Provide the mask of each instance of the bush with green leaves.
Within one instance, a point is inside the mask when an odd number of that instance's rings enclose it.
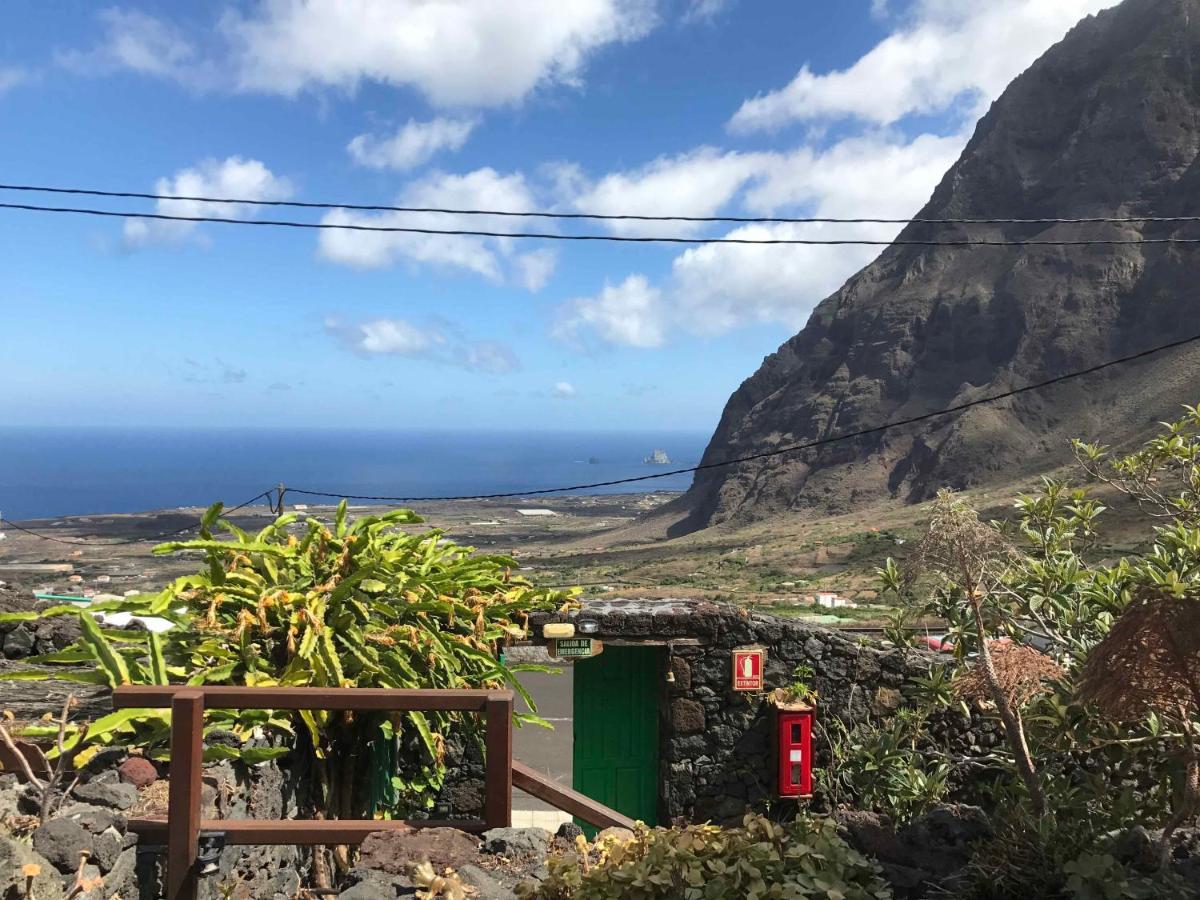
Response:
[[[569,603],[574,593],[540,589],[514,574],[517,564],[510,558],[475,554],[473,548],[456,545],[436,530],[406,531],[423,520],[408,509],[350,519],[344,502],[328,525],[314,517],[281,516],[253,535],[221,518],[222,505],[214,505],[204,515],[198,540],[164,543],[153,552],[199,554],[205,563],[199,572],[175,580],[161,592],[96,603],[85,610],[65,605],[34,613],[5,614],[4,620],[77,615],[84,633],[76,644],[30,662],[96,667],[91,673],[63,672],[63,677],[108,684],[159,684],[390,688],[514,688],[534,708],[517,676],[526,667],[501,664],[497,650],[525,633],[524,616],[530,610]],[[309,750],[322,793],[319,804],[328,815],[357,816],[365,807],[387,814],[410,813],[428,806],[443,777],[447,737],[452,728],[471,726],[457,714],[413,711],[376,716],[310,711],[295,713],[209,710],[205,730],[231,730],[244,739],[265,732],[290,736],[277,747],[212,745],[206,757],[238,755],[252,763],[284,753],[295,743]],[[87,741],[139,746],[147,755],[166,755],[170,713],[165,710],[119,710],[92,723]],[[161,634],[112,629],[97,624],[95,613],[122,613],[167,619],[173,627]],[[46,678],[45,671],[9,673],[10,678]],[[542,721],[534,715],[518,715],[518,723]],[[213,535],[214,526],[228,533],[224,540]]]
[[[1153,873],[1139,872],[1123,864],[1110,853],[1086,851],[1062,864],[1058,870],[1065,876],[1064,894],[1075,900],[1188,900],[1195,897],[1194,889],[1173,873],[1157,872]],[[1020,898],[1028,897],[1029,893],[1021,893]]]
[[[1019,782],[1013,753],[993,750],[989,765],[949,785],[954,796],[980,802],[991,810],[999,838],[981,854],[975,897],[1020,897],[1053,880],[1057,897],[1141,897],[1173,890],[1169,874],[1125,873],[1105,848],[1106,836],[1140,824],[1150,829],[1196,819],[1196,710],[1200,708],[1200,644],[1192,638],[1200,629],[1200,442],[1200,407],[1193,407],[1135,453],[1121,456],[1102,446],[1076,442],[1075,452],[1084,476],[1078,483],[1046,478],[1039,493],[1017,497],[1013,521],[991,524],[996,539],[1006,545],[977,611],[969,609],[960,586],[944,580],[936,584],[905,581],[902,567],[891,560],[881,573],[886,588],[908,604],[907,616],[942,616],[955,656],[962,671],[980,658],[983,641],[1004,641],[1045,652],[1061,670],[1040,694],[1025,701],[1021,716],[1030,758],[1036,761],[1036,793],[1046,793],[1045,816],[1035,815],[1034,791]],[[1178,649],[1171,661],[1193,698],[1171,714],[1151,705],[1096,704],[1106,678],[1125,684],[1154,681],[1163,657],[1159,644]],[[1127,666],[1118,672],[1090,661],[1110,645],[1128,616],[1173,605],[1170,630],[1122,650]],[[1119,557],[1103,543],[1106,504],[1130,506],[1143,533],[1120,542],[1137,548]],[[945,707],[960,701],[944,695],[937,704]]]
[[[831,820],[800,817],[789,823],[774,823],[761,816],[747,815],[741,827],[728,828],[706,825],[651,829],[639,823],[631,841],[612,836],[601,840],[590,850],[581,837],[576,850],[549,859],[546,879],[517,886],[521,900],[725,900],[729,898],[827,898],[831,900],[887,900],[892,894],[877,865],[843,842]]]
[[[920,709],[901,710],[888,724],[866,721],[850,725],[833,717],[824,728],[832,765],[815,769],[816,788],[822,800],[831,807],[847,806],[886,814],[897,825],[906,824],[945,800],[952,772],[951,762],[926,744],[922,744],[924,717]]]
[[[1093,818],[1082,812],[1077,814],[1068,790],[1061,793],[1053,782],[1047,796],[1053,807],[1073,814],[1033,821],[1017,816],[1000,816],[995,834],[977,845],[967,872],[957,882],[954,896],[967,900],[1025,900],[1042,897],[1069,900],[1183,900],[1196,897],[1195,888],[1173,871],[1157,869],[1152,861],[1128,862],[1129,853],[1119,847],[1122,832],[1105,832],[1104,816]],[[1019,806],[1019,798],[1011,796],[1007,798]]]

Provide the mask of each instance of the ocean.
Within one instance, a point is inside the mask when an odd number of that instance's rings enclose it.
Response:
[[[131,512],[186,506],[204,506],[219,499],[232,507],[281,482],[290,487],[361,495],[424,496],[514,492],[637,476],[697,464],[709,437],[709,432],[464,432],[282,429],[127,429],[16,428],[0,428],[0,516],[14,520],[97,513]],[[637,492],[686,489],[691,483],[690,473],[579,493]],[[664,449],[672,461],[667,467],[642,462],[654,449]],[[334,502],[292,494],[290,502]]]

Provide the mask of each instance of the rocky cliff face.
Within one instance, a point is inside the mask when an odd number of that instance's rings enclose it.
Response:
[[[892,246],[817,307],[805,328],[776,351],[730,398],[702,461],[715,462],[916,415],[1095,364],[1200,331],[1200,246],[1147,244],[1130,246],[957,248]],[[1128,0],[1120,6],[1085,20],[1013,82],[978,125],[974,136],[918,218],[1021,218],[1200,214],[1200,0]],[[799,510],[836,511],[873,500],[921,501],[943,486],[962,487],[1044,471],[1067,460],[1071,436],[1120,443],[1141,437],[1185,402],[1200,402],[1200,350],[1190,347],[957,415],[807,451],[702,472],[682,502],[681,532],[728,520]],[[1091,225],[907,226],[901,238],[1200,238],[1200,225],[1136,223]]]

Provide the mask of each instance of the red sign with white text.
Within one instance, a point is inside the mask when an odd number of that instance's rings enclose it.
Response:
[[[765,650],[761,648],[743,648],[733,650],[733,691],[762,691],[764,685],[763,674],[765,658]]]

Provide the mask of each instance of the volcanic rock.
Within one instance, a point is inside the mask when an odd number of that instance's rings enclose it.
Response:
[[[410,866],[425,861],[431,862],[437,872],[447,868],[459,869],[464,864],[475,862],[479,855],[479,839],[447,826],[421,829],[379,831],[371,834],[361,844],[359,864],[362,868],[390,874],[407,874]]]

